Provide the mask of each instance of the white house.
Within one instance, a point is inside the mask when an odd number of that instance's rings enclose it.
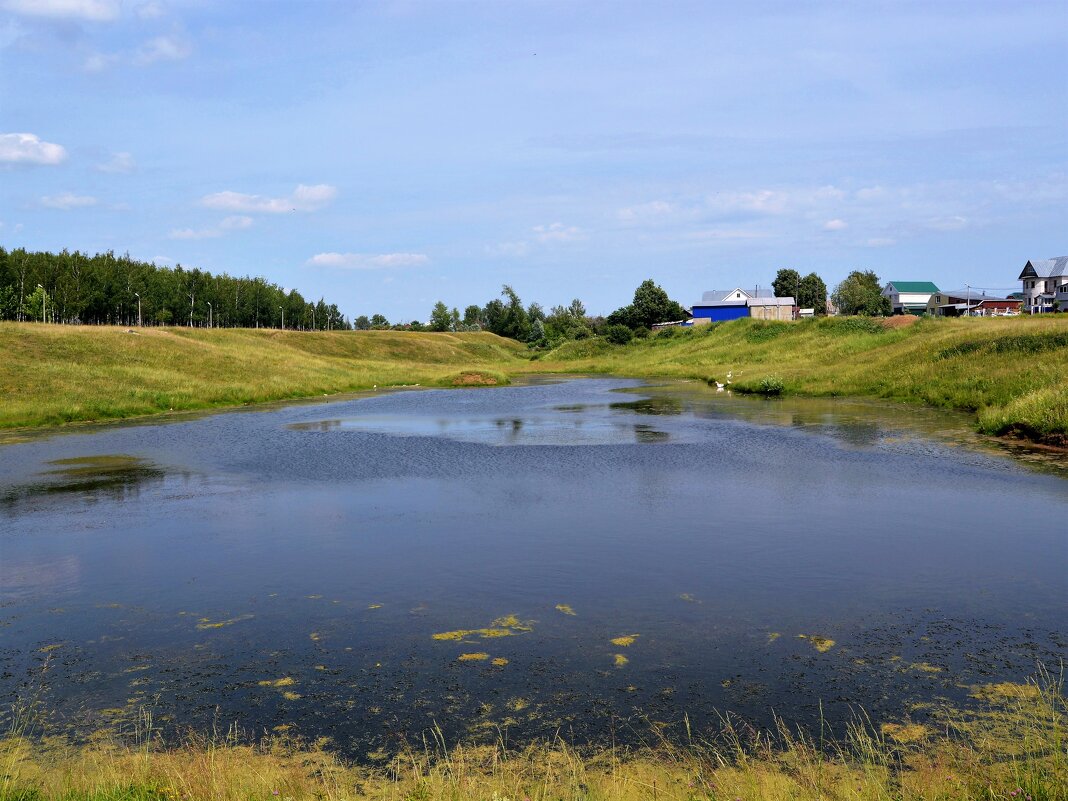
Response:
[[[1068,283],[1068,255],[1046,259],[1028,260],[1019,276],[1023,286],[1024,309],[1032,314],[1054,311],[1058,308],[1062,310],[1068,310],[1068,294],[1063,289]]]
[[[890,281],[882,291],[882,295],[889,298],[894,314],[908,314],[921,315],[926,312],[932,295],[940,291],[934,283],[927,281]]]

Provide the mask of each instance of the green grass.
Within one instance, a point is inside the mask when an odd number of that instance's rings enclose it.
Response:
[[[723,381],[733,371],[732,389],[758,392],[781,378],[785,394],[864,396],[919,403],[976,413],[977,425],[987,434],[1017,433],[1063,445],[1068,439],[1068,315],[989,319],[925,319],[900,327],[886,327],[882,321],[865,318],[832,318],[791,323],[742,320],[651,337],[622,347],[569,343],[539,358],[540,369],[579,372],[598,372],[634,376],[671,376]]]
[[[553,351],[532,353],[524,345],[486,333],[446,334],[400,332],[306,332],[238,329],[145,329],[135,334],[116,328],[0,323],[0,428],[43,427],[78,421],[117,419],[160,412],[230,406],[400,385],[477,386],[505,384],[511,375],[530,372],[599,373],[639,377],[681,377],[723,381],[733,371],[732,389],[757,392],[781,385],[782,394],[866,396],[974,412],[977,428],[988,434],[1017,434],[1053,444],[1068,445],[1068,314],[998,319],[925,319],[898,328],[870,318],[832,318],[791,323],[745,320],[691,329],[674,329],[618,347],[598,338],[566,343]]]
[[[818,738],[784,726],[765,732],[733,727],[728,718],[716,734],[698,738],[683,722],[672,737],[654,723],[644,749],[576,748],[560,740],[518,748],[504,747],[505,732],[496,745],[448,745],[436,727],[395,755],[368,754],[372,764],[352,765],[331,754],[329,738],[306,744],[277,736],[250,741],[232,733],[207,739],[191,736],[181,743],[166,745],[151,729],[151,720],[123,738],[101,734],[79,744],[60,737],[33,738],[18,729],[0,741],[0,801],[177,801],[181,799],[327,801],[649,801],[789,801],[1029,801],[1068,801],[1068,763],[1065,701],[1060,681],[1040,672],[1037,682],[981,685],[971,689],[980,705],[967,711],[945,707],[932,713],[929,723],[875,723],[860,714],[839,739]]]
[[[68,422],[116,419],[163,412],[239,405],[399,385],[507,384],[507,368],[526,359],[525,346],[488,334],[414,334],[399,332],[284,332],[273,330],[168,328],[139,330],[136,334],[116,327],[79,327],[0,323],[0,428],[52,426]]]

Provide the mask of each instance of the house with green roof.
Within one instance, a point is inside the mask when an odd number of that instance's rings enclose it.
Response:
[[[894,314],[906,314],[921,315],[925,313],[932,295],[940,291],[934,283],[927,281],[891,281],[883,288],[882,295],[889,298]]]

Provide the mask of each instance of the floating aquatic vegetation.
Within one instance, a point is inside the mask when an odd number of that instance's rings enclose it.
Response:
[[[321,599],[324,597],[320,594],[311,594],[306,596],[304,596],[308,599],[315,600]]]
[[[258,686],[277,688],[292,686],[297,682],[291,677],[286,676],[282,678],[271,680],[262,680],[258,682]]]
[[[921,724],[909,723],[903,724],[885,723],[879,728],[882,734],[900,744],[908,744],[922,741],[930,735],[931,731],[929,728]]]
[[[271,729],[274,731],[283,734],[288,731],[292,728],[291,724],[287,724],[283,723],[275,726]]]
[[[570,605],[564,604],[556,604],[555,609],[566,615],[572,616],[576,616],[576,613]]]
[[[774,642],[781,637],[781,632],[769,632],[767,635],[767,641],[769,645]]]
[[[484,661],[489,659],[489,654],[482,652],[476,652],[474,653],[465,653],[461,654],[457,657],[458,661],[464,662],[475,661]]]
[[[62,643],[58,643],[54,644],[50,644],[42,647],[37,650],[41,653],[50,653],[62,647]]]
[[[924,662],[909,664],[909,670],[932,674],[944,672],[944,668]]]
[[[836,642],[832,639],[818,635],[813,635],[799,634],[797,638],[805,639],[809,641],[818,652],[825,653],[835,646]]]
[[[970,688],[970,696],[992,703],[1016,700],[1037,700],[1041,695],[1041,690],[1037,685],[1029,683],[1000,682],[991,684],[977,685]]]
[[[614,638],[609,641],[616,646],[625,647],[630,647],[640,635],[636,634],[632,634],[630,635],[625,635]]]
[[[492,659],[491,663],[495,666],[502,667],[509,664],[509,660],[505,658],[501,657],[497,657]]]
[[[321,639],[321,635],[318,631],[314,631],[310,633],[309,638],[314,642],[319,642]]]
[[[205,617],[199,619],[196,628],[202,630],[213,629],[217,629],[232,625],[239,622],[253,618],[254,614],[244,614],[239,616],[225,620],[219,621],[213,621],[209,618]]]
[[[530,706],[530,700],[520,697],[516,697],[509,700],[506,704],[507,708],[515,712],[519,712]]]
[[[629,663],[629,659],[625,656],[621,654],[614,654],[614,663],[616,667],[623,667]]]
[[[370,610],[374,610],[379,609],[383,607],[383,604],[379,603],[372,603],[368,605],[367,609]]]
[[[299,700],[302,696],[298,693],[291,691],[286,691],[282,693],[284,699],[292,701]]]
[[[432,634],[432,639],[440,641],[462,641],[469,637],[477,637],[488,639],[512,636],[520,633],[532,631],[533,627],[529,622],[521,622],[516,615],[511,614],[493,620],[489,627],[476,629],[460,629]]]
[[[677,598],[686,602],[698,604],[702,602],[690,593],[680,593]]]

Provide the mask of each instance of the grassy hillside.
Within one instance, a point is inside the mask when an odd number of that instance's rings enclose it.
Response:
[[[790,323],[743,320],[695,329],[676,329],[619,347],[598,339],[573,342],[534,357],[524,345],[486,333],[446,334],[400,332],[282,332],[274,330],[165,328],[127,333],[126,329],[0,323],[0,428],[46,426],[72,421],[114,419],[171,410],[196,409],[336,393],[371,387],[410,384],[458,386],[505,382],[509,374],[532,372],[606,373],[642,377],[670,376],[722,380],[733,371],[733,389],[757,390],[765,378],[781,378],[786,393],[868,396],[974,411],[981,430],[994,434],[1016,433],[1055,444],[1068,444],[1068,315],[999,319],[895,319],[837,318]]]
[[[814,395],[856,395],[901,400],[976,412],[981,429],[996,434],[1014,432],[1052,442],[1068,442],[1068,315],[991,319],[903,319],[833,318],[792,323],[745,320],[689,330],[679,329],[620,347],[598,340],[568,343],[538,359],[544,369],[580,372],[604,372],[632,376],[674,376],[725,381],[728,372],[733,372],[733,389],[758,390],[763,378],[781,378],[784,392]]]
[[[79,327],[0,323],[0,427],[47,426],[72,421],[113,419],[175,410],[196,409],[320,395],[396,384],[461,384],[506,382],[504,373],[527,348],[489,333],[453,334],[416,334],[400,332],[304,332],[244,329],[145,328],[131,334],[119,327]]]

